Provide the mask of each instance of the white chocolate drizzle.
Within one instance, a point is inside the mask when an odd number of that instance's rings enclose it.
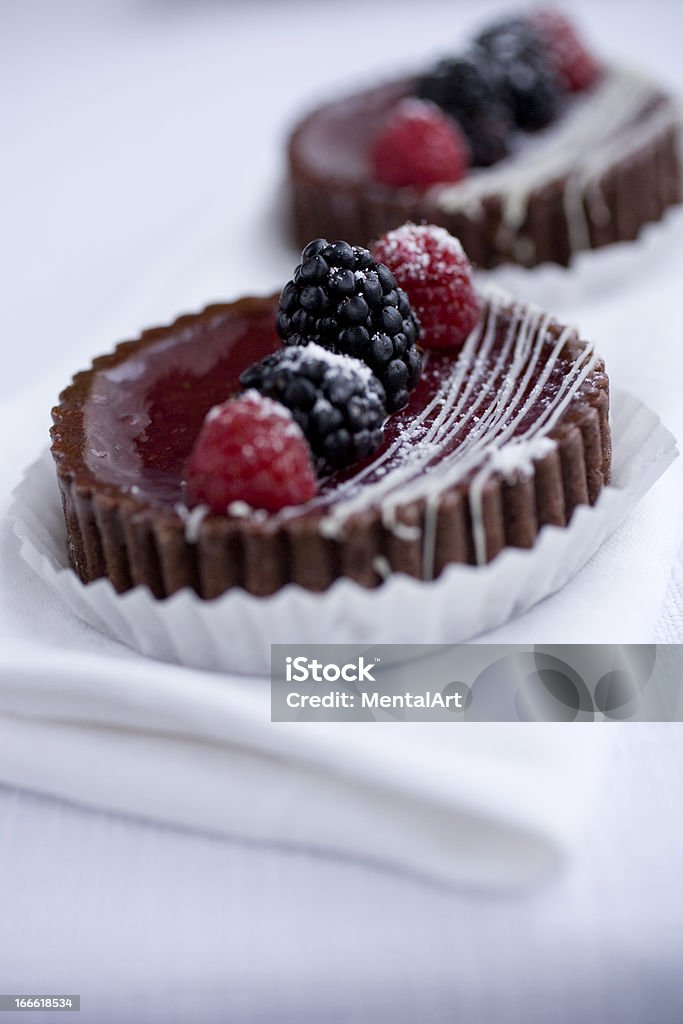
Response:
[[[210,511],[209,506],[204,504],[200,504],[191,509],[179,502],[175,507],[175,512],[184,521],[184,533],[185,539],[188,544],[194,544],[198,543],[201,526],[205,518],[209,515]]]
[[[483,500],[486,483],[493,477],[514,480],[533,476],[535,462],[556,448],[556,441],[549,437],[599,359],[591,344],[575,345],[570,356],[567,342],[578,339],[575,328],[555,326],[549,315],[535,307],[514,302],[502,293],[488,298],[487,309],[426,407],[409,421],[403,431],[371,464],[305,506],[285,511],[286,515],[322,508],[319,532],[327,538],[342,538],[351,516],[380,507],[383,523],[400,541],[411,542],[421,539],[424,578],[433,577],[439,512],[443,493],[460,483],[466,483],[477,563],[487,561]],[[423,524],[415,524],[414,502],[424,506]],[[402,518],[407,505],[414,509],[408,522]]]
[[[560,119],[547,129],[525,139],[516,152],[492,167],[474,171],[458,184],[438,187],[434,194],[435,203],[446,213],[464,212],[473,217],[484,216],[484,198],[496,195],[502,197],[502,228],[517,258],[524,263],[534,259],[533,242],[521,233],[532,193],[546,185],[561,181],[571,251],[576,251],[590,247],[589,222],[604,223],[608,210],[601,189],[601,180],[609,168],[680,124],[680,109],[646,78],[629,69],[613,68],[608,70],[597,87],[574,101]]]

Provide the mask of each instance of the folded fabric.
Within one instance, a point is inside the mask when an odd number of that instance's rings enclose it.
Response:
[[[671,576],[661,616],[656,629],[654,638],[656,643],[678,644],[683,642],[683,547],[679,553]]]
[[[132,659],[34,653],[21,644],[7,644],[0,673],[0,781],[98,807],[244,839],[289,844],[371,860],[444,881],[493,886],[528,883],[547,873],[565,856],[591,805],[609,735],[597,726],[408,724],[367,727],[367,723],[271,723],[268,681],[218,676]]]

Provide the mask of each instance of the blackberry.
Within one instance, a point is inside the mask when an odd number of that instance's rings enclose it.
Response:
[[[524,130],[533,131],[546,126],[557,117],[560,95],[560,85],[550,57],[539,33],[530,20],[523,18],[513,18],[498,22],[481,33],[476,40],[476,45],[483,53],[483,60],[488,59],[498,65],[510,107],[517,125]]]
[[[313,342],[331,351],[363,360],[381,381],[385,392],[387,411],[393,412],[405,405],[410,391],[416,385],[421,373],[421,359],[417,344],[420,327],[406,294],[398,286],[392,273],[383,265],[374,263],[369,250],[340,241],[329,243],[323,238],[307,245],[293,277],[282,290],[276,324],[279,335],[286,346],[301,346]]]
[[[469,142],[473,164],[477,166],[489,166],[506,156],[509,151],[509,138],[513,129],[512,115],[507,105],[508,94],[504,77],[500,67],[480,50],[475,50],[465,56],[443,59],[418,81],[417,96],[434,102],[459,122]]]
[[[374,453],[382,443],[384,421],[386,417],[385,394],[381,383],[366,364],[360,360],[331,352],[316,344],[279,349],[242,373],[240,381],[244,388],[253,389],[287,407],[305,435],[315,458],[318,471],[322,473],[344,468]]]

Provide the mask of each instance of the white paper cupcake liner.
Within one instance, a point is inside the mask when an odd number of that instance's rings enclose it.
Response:
[[[149,656],[194,667],[246,673],[264,673],[270,669],[270,644],[342,643],[365,644],[433,644],[461,642],[500,625],[522,613],[566,584],[584,565],[677,456],[675,440],[656,415],[632,395],[617,391],[613,396],[613,485],[605,489],[594,507],[579,506],[567,528],[546,526],[532,550],[506,549],[486,566],[452,565],[435,581],[424,582],[397,573],[377,589],[367,589],[345,578],[320,595],[291,584],[266,599],[235,589],[210,602],[186,589],[165,600],[156,600],[145,586],[118,595],[106,578],[84,586],[68,565],[64,528],[53,463],[48,451],[30,467],[15,492],[10,515],[23,558],[74,613],[100,631]]]

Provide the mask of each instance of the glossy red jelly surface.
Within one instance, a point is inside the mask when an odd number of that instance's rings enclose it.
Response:
[[[243,370],[281,345],[273,324],[277,299],[250,300],[250,305],[216,307],[196,317],[185,317],[172,327],[154,332],[116,363],[94,371],[82,403],[83,458],[90,475],[101,485],[129,493],[146,504],[170,508],[184,500],[183,481],[185,465],[207,410],[240,391],[239,377]],[[355,476],[363,473],[362,487],[409,460],[411,445],[417,445],[439,410],[438,402],[429,416],[423,414],[453,372],[455,354],[429,354],[421,379],[407,407],[387,420],[383,447],[372,458],[322,482],[323,501],[316,508],[333,506],[337,487],[344,482],[346,496]],[[505,377],[505,366],[493,369],[510,324],[509,312],[497,318],[494,343],[483,368],[480,359],[475,372],[481,383],[472,393],[472,402],[484,387],[493,394]],[[561,385],[567,362],[559,358],[541,396],[514,430],[519,434],[532,422],[541,404],[548,403]],[[441,459],[459,446],[464,435],[455,432],[429,462],[427,473],[436,470]],[[531,388],[538,375],[535,370],[528,381]],[[465,387],[470,374],[468,370],[460,386]]]

